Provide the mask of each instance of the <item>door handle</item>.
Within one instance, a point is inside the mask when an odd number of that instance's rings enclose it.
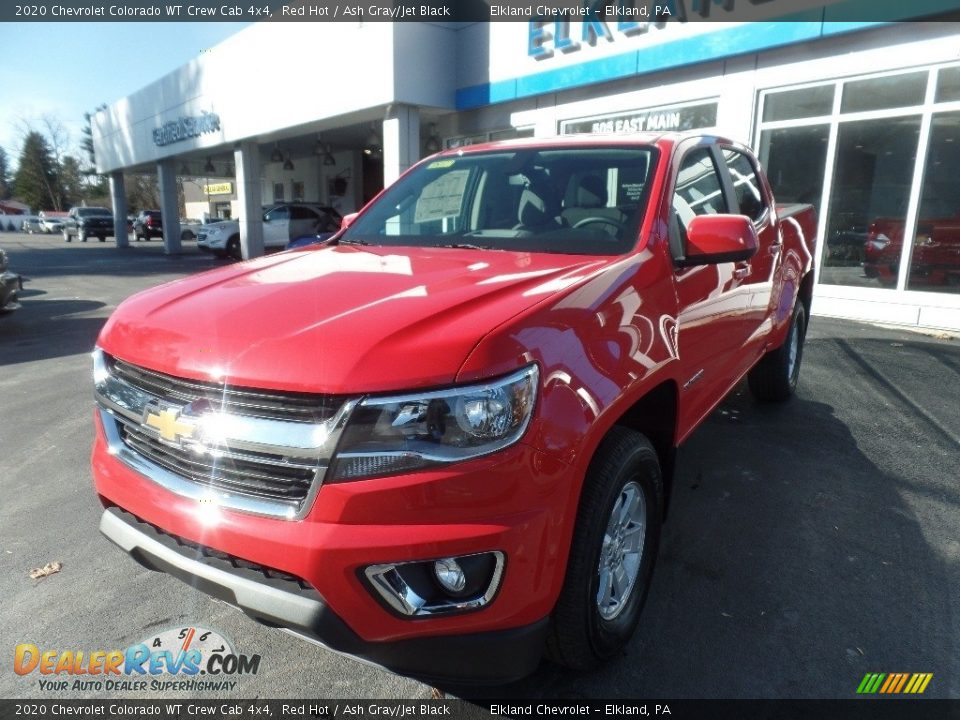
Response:
[[[782,243],[772,243],[768,248],[768,254],[776,256],[782,249]]]

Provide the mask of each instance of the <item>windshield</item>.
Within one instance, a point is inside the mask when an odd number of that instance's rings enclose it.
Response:
[[[343,233],[340,241],[376,245],[434,247],[469,247],[536,252],[608,255],[621,254],[634,247],[643,217],[651,173],[655,163],[657,150],[648,146],[576,147],[565,148],[501,150],[441,158],[424,163],[393,185]]]
[[[111,211],[105,208],[80,208],[77,212],[79,216],[83,217],[100,216],[112,216]]]

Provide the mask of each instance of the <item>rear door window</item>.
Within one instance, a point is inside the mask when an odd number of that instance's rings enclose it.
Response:
[[[757,171],[753,164],[747,156],[733,149],[725,148],[721,152],[730,175],[739,209],[739,214],[746,215],[755,223],[761,220],[767,211],[767,205],[764,200]]]

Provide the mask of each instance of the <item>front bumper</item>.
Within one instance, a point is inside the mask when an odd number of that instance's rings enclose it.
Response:
[[[77,228],[77,233],[84,232],[88,236],[114,236],[114,229],[113,225],[84,225]]]
[[[571,468],[521,443],[498,454],[442,469],[353,482],[324,484],[303,520],[287,520],[222,509],[214,523],[205,518],[202,503],[164,488],[123,463],[109,451],[100,421],[91,462],[97,490],[108,511],[101,526],[107,536],[146,566],[178,576],[195,587],[236,606],[260,622],[286,629],[331,648],[422,679],[499,682],[529,674],[539,661],[547,619],[562,585],[576,497]],[[371,565],[466,555],[497,550],[505,553],[506,567],[496,597],[480,610],[428,618],[399,617],[365,584],[363,571]],[[196,546],[233,558],[242,567],[253,565],[303,580],[292,595],[277,595],[275,585],[261,574],[244,583],[209,569],[196,559]],[[189,563],[160,549],[165,539],[195,547]],[[135,532],[123,527],[119,507],[131,515]]]
[[[148,569],[165,572],[239,609],[258,622],[283,628],[336,652],[353,656],[400,673],[434,681],[471,680],[488,683],[505,682],[525,676],[537,667],[547,629],[546,618],[524,627],[449,637],[422,638],[383,643],[366,642],[355,633],[328,607],[318,593],[284,580],[269,582],[262,577],[254,579],[255,571],[236,568],[222,560],[219,567],[207,556],[190,557],[174,539],[118,508],[108,508],[101,517],[100,530],[104,535]]]
[[[218,236],[213,238],[209,236],[203,237],[198,234],[197,248],[203,251],[212,252],[217,252],[225,250],[227,243],[227,238]]]

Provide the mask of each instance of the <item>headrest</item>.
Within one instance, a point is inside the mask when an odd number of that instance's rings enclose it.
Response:
[[[596,175],[585,175],[580,181],[576,196],[576,206],[583,208],[598,208],[605,207],[607,202],[607,193],[605,181],[600,177]]]

